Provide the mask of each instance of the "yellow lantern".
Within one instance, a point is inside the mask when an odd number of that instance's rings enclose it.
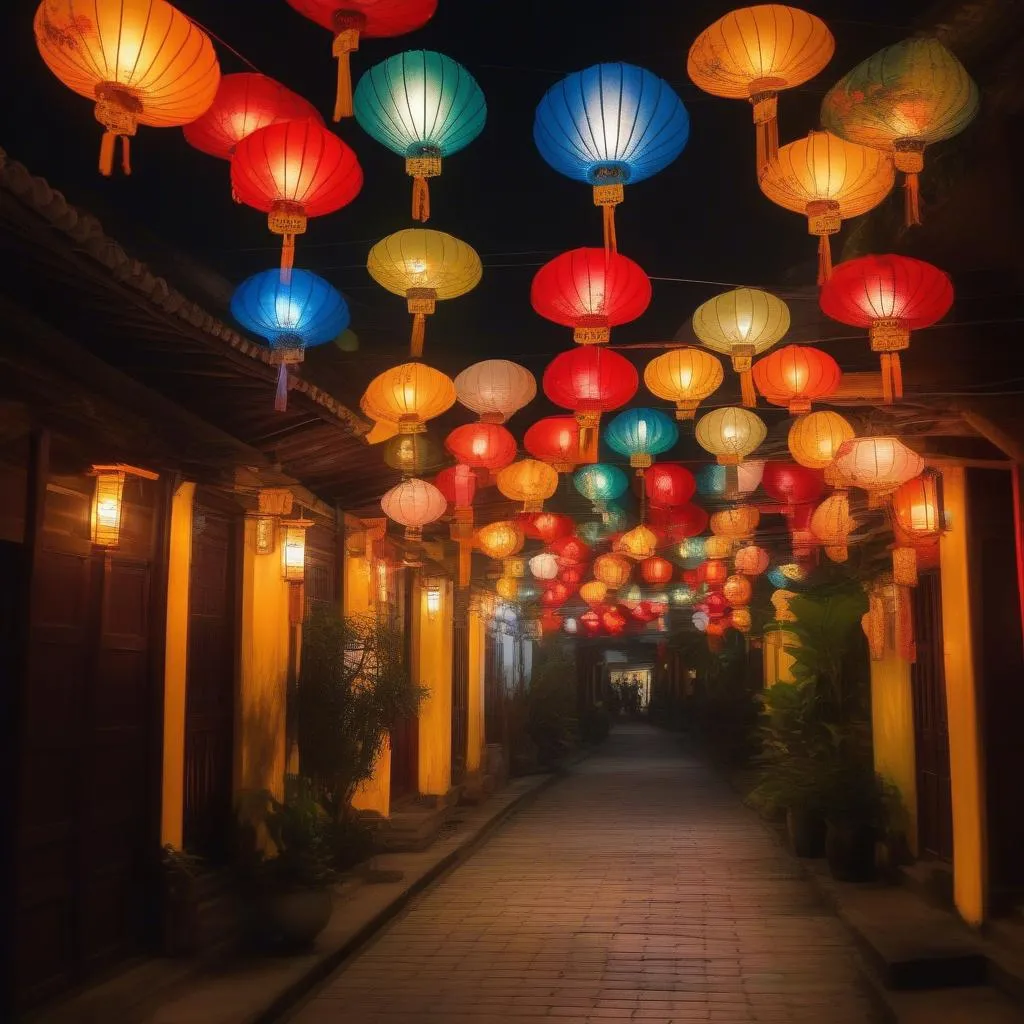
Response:
[[[752,595],[752,586],[748,578],[740,574],[735,574],[728,577],[723,585],[722,593],[728,603],[735,608],[749,605]]]
[[[733,369],[740,377],[743,406],[753,408],[756,404],[756,395],[751,374],[753,357],[769,349],[785,336],[790,326],[790,312],[785,302],[770,293],[758,289],[738,288],[720,294],[701,304],[693,314],[692,327],[696,336],[706,347],[731,357]]]
[[[282,575],[284,580],[290,583],[300,583],[304,581],[305,559],[305,540],[306,530],[314,524],[310,520],[299,518],[300,519],[282,521],[281,526],[282,541],[281,545],[282,557]]]
[[[826,498],[813,512],[810,522],[810,530],[814,537],[825,546],[825,553],[833,562],[845,562],[848,556],[847,538],[857,525],[851,513],[848,492],[840,491]]]
[[[410,355],[417,359],[422,355],[426,316],[435,312],[436,301],[455,298],[472,290],[482,278],[482,265],[479,256],[471,246],[449,234],[431,229],[416,228],[402,230],[386,237],[372,247],[367,260],[367,268],[372,278],[387,291],[406,298],[409,312],[413,315]]]
[[[756,531],[760,518],[760,514],[756,507],[749,505],[738,505],[723,509],[712,514],[710,518],[710,527],[714,535],[733,540],[737,540],[749,537]]]
[[[644,382],[648,390],[657,397],[675,403],[677,420],[692,420],[700,402],[707,398],[719,388],[725,378],[721,362],[709,353],[694,347],[684,347],[671,350],[649,362],[644,371]]]
[[[721,407],[703,416],[696,422],[695,437],[703,449],[716,456],[719,465],[732,466],[737,465],[759,447],[767,435],[767,429],[763,421],[754,413],[742,407]]]
[[[519,587],[518,580],[510,577],[502,577],[497,580],[495,587],[497,595],[505,600],[514,601],[518,598]]]
[[[478,530],[476,536],[477,545],[488,557],[498,560],[505,560],[519,553],[525,541],[525,537],[521,528],[515,522],[508,520],[502,520],[485,525]]]
[[[749,608],[743,607],[733,608],[731,615],[730,621],[733,628],[742,633],[748,633],[752,625],[752,617]]]
[[[113,467],[94,467],[96,483],[92,506],[91,525],[91,535],[92,543],[104,547],[116,548],[119,544],[122,510],[122,498],[125,473]]]
[[[598,557],[594,563],[594,574],[597,580],[605,584],[609,590],[617,590],[628,582],[632,573],[632,565],[627,559],[617,554],[606,554]]]
[[[704,539],[704,553],[706,558],[712,560],[719,560],[728,558],[732,551],[733,543],[731,539],[727,537],[718,535],[712,535]]]
[[[579,594],[580,598],[588,605],[592,608],[602,604],[605,600],[609,589],[608,584],[600,580],[596,579],[585,583],[580,587]],[[604,557],[615,557],[613,556],[601,556]]]
[[[656,552],[658,537],[653,531],[641,523],[640,525],[622,535],[616,548],[617,551],[636,561],[641,561],[653,556]]]
[[[559,473],[549,464],[533,459],[522,459],[501,469],[497,475],[497,487],[504,496],[512,500],[523,502],[523,510],[527,512],[538,512],[542,510],[544,501],[552,496],[558,488]]]
[[[831,465],[840,446],[855,436],[854,429],[846,419],[833,410],[811,412],[797,418],[789,430],[788,445],[791,454],[797,463],[808,468],[823,469]]]
[[[756,165],[758,173],[778,153],[777,96],[779,91],[799,86],[817,75],[831,59],[835,45],[832,35],[822,20],[802,10],[778,4],[766,4],[732,10],[703,31],[690,48],[686,69],[695,85],[710,94],[727,98],[750,100],[756,131]]]
[[[848,142],[826,131],[811,131],[808,136],[782,147],[777,158],[766,166],[760,178],[760,189],[770,200],[783,208],[807,216],[809,234],[819,237],[818,285],[829,279],[832,269],[830,236],[840,230],[842,220],[858,216],[876,207],[891,191],[896,176],[891,156],[878,150]]]
[[[422,433],[425,429],[425,422],[442,414],[454,404],[456,396],[453,382],[446,374],[420,362],[408,362],[388,369],[371,381],[360,404],[362,409],[371,419],[397,424],[398,433]]]

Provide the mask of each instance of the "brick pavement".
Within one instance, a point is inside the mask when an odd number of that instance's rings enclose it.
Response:
[[[866,1024],[875,1018],[858,982],[853,948],[842,925],[819,902],[792,862],[712,771],[680,753],[677,739],[643,725],[619,726],[605,747],[508,822],[469,860],[425,893],[370,946],[332,976],[293,1016],[295,1024],[527,1024],[608,1024],[619,1021],[821,1024]]]

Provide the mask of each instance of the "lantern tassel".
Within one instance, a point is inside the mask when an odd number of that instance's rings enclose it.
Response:
[[[919,185],[919,176],[917,172],[909,172],[905,173],[904,188],[905,227],[917,226],[921,225]]]
[[[430,217],[430,209],[429,186],[426,178],[422,176],[415,176],[413,180],[412,203],[412,219],[419,222],[427,222]]]
[[[757,122],[755,126],[756,134],[756,165],[758,177],[762,175],[768,164],[777,159],[779,143],[777,118],[773,116],[762,122]]]
[[[596,427],[586,426],[580,426],[579,431],[579,442],[581,462],[589,464],[598,462],[598,431]]]
[[[339,32],[335,37],[333,45],[333,54],[337,60],[337,79],[336,100],[332,119],[337,123],[344,117],[351,117],[353,113],[351,72],[350,65],[350,53],[359,48],[359,30],[354,28],[348,28]]]
[[[615,205],[606,205],[602,207],[603,215],[603,223],[604,245],[606,251],[612,253],[617,253],[617,240],[615,222]]]
[[[124,134],[121,138],[121,143],[122,171],[126,176],[130,176],[132,172],[130,158],[130,137]]]
[[[819,235],[818,252],[818,269],[817,284],[821,286],[832,277],[832,261],[830,240],[830,236],[826,234]]]
[[[274,407],[276,412],[283,412],[287,410],[288,388],[288,369],[286,364],[283,362],[279,365]]]
[[[280,270],[281,272],[281,282],[286,285],[290,284],[291,280],[291,272],[294,266],[295,244],[295,234],[284,234],[282,237],[282,246]]]
[[[410,345],[410,354],[412,358],[422,358],[425,336],[426,314],[417,312],[413,316],[413,320]]]
[[[894,400],[903,398],[903,383],[901,362],[898,352],[882,352],[880,357],[883,397],[883,402],[888,405],[893,404]]]
[[[110,177],[113,171],[113,163],[117,137],[112,131],[104,131],[102,136],[99,157],[99,171],[103,176]]]
[[[753,382],[752,373],[750,370],[740,372],[741,394],[742,406],[749,408],[755,408],[757,403],[757,396]]]

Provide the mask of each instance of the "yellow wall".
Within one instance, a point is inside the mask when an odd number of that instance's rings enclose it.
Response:
[[[288,612],[289,585],[282,579],[280,550],[264,556],[255,554],[255,519],[246,519],[243,563],[240,692],[236,703],[235,790],[268,789],[279,798],[283,798],[286,755],[286,700],[289,669],[289,643],[291,630]]]
[[[968,564],[968,543],[969,531],[964,468],[943,468],[943,499],[950,527],[940,540],[940,561],[943,628],[943,649],[949,737],[952,802],[954,863],[954,902],[960,914],[968,924],[979,925],[984,919],[986,899],[986,833],[983,766],[979,727],[977,688],[972,638],[971,583]]]
[[[184,764],[187,660],[192,526],[195,483],[185,482],[178,487],[172,499],[170,529],[164,682],[164,713],[161,829],[161,843],[181,849],[183,844]]]
[[[787,648],[795,648],[800,644],[797,635],[789,630],[766,628],[763,635],[763,664],[764,686],[769,687],[778,682],[791,683],[795,681],[791,671],[796,661]]]
[[[915,739],[910,667],[893,649],[887,647],[884,659],[870,662],[872,721],[875,771],[898,787],[907,816],[907,840],[911,853],[916,855],[918,850]]]
[[[451,737],[453,622],[453,600],[451,582],[446,580],[441,581],[441,607],[432,620],[427,611],[427,592],[422,580],[418,580],[413,590],[415,630],[413,640],[415,680],[429,691],[420,708],[418,725],[419,731],[418,789],[421,794],[441,796],[447,794],[451,786]]]
[[[486,622],[477,608],[471,606],[468,616],[468,638],[469,660],[468,685],[468,722],[466,768],[469,773],[481,771],[485,744],[485,679],[486,649]]]

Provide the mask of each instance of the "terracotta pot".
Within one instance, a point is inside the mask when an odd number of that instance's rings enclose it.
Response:
[[[857,882],[874,880],[877,873],[875,855],[876,831],[872,825],[852,819],[828,820],[826,833],[825,852],[832,877],[840,881]]]
[[[786,822],[788,838],[791,851],[799,858],[821,858],[825,852],[826,825],[823,817],[811,811],[791,808],[786,811]]]

